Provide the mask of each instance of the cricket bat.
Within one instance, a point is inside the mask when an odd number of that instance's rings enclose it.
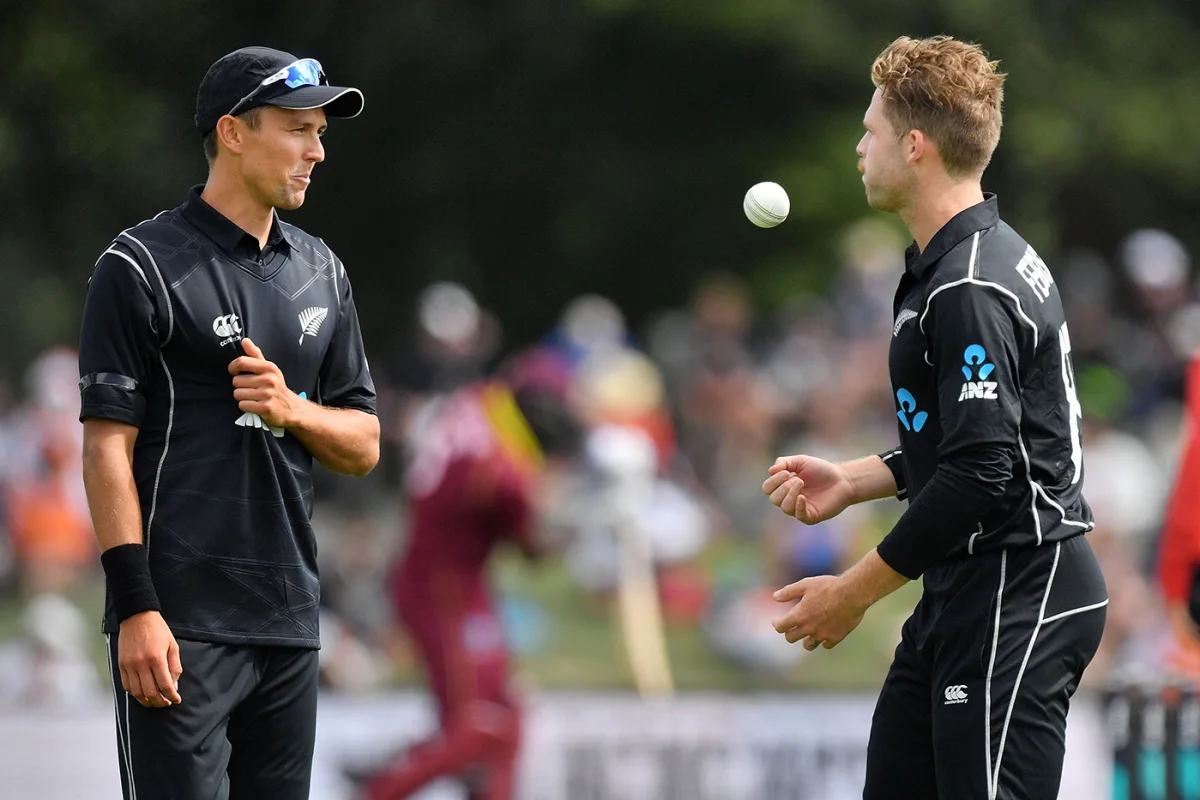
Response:
[[[637,691],[643,696],[671,696],[674,690],[672,675],[666,645],[662,615],[650,543],[628,519],[622,519],[617,528],[617,544],[619,552],[619,574],[617,604],[618,619],[625,651]]]
[[[652,500],[657,456],[653,443],[643,431],[608,424],[592,432],[587,445],[590,460],[600,471],[607,490],[600,493],[604,507],[603,512],[612,526],[617,554],[617,593],[615,609],[621,639],[637,691],[644,697],[671,695],[674,688],[664,635],[663,621],[655,573],[652,543],[636,523],[637,516]]]

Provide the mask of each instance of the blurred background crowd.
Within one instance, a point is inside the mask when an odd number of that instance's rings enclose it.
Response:
[[[560,394],[588,432],[619,424],[653,447],[656,465],[636,527],[653,553],[674,681],[680,690],[877,689],[919,585],[894,593],[836,650],[809,655],[772,632],[770,590],[802,576],[837,571],[881,539],[904,506],[883,500],[807,528],[771,509],[759,488],[776,455],[801,451],[836,460],[880,451],[895,443],[896,421],[886,367],[892,299],[907,242],[893,219],[869,214],[854,166],[873,57],[896,36],[947,33],[984,44],[1008,74],[1003,138],[983,185],[999,194],[1001,214],[1031,241],[1053,271],[1066,301],[1085,430],[1085,489],[1112,598],[1106,638],[1087,679],[1095,689],[1126,670],[1166,671],[1179,665],[1154,578],[1154,561],[1182,442],[1183,373],[1200,345],[1200,287],[1195,266],[1200,177],[1200,4],[1098,0],[1080,4],[949,0],[934,3],[591,0],[227,3],[33,0],[7,4],[0,25],[6,76],[0,87],[0,338],[0,705],[68,705],[82,696],[107,697],[99,619],[104,590],[81,484],[75,350],[85,284],[94,261],[117,232],[179,202],[205,172],[192,117],[197,83],[216,57],[253,42],[320,59],[333,82],[361,87],[368,101],[362,118],[331,125],[306,205],[288,218],[332,244],[350,272],[379,396],[385,451],[378,470],[361,482],[319,473],[316,521],[323,575],[323,680],[345,693],[421,682],[387,599],[386,578],[409,533],[404,486],[437,401],[515,364]],[[630,688],[612,603],[617,557],[594,457],[586,442],[576,459],[551,469],[539,491],[539,534],[552,555],[536,566],[503,551],[491,565],[508,638],[529,688]],[[770,232],[753,228],[740,211],[744,191],[761,180],[779,181],[792,196],[791,218]]]
[[[652,548],[675,681],[679,689],[876,688],[919,587],[910,585],[871,611],[863,627],[835,651],[810,655],[773,634],[771,590],[805,576],[839,571],[876,543],[904,508],[894,500],[856,507],[821,525],[806,527],[769,506],[759,487],[778,454],[804,452],[839,461],[885,450],[896,440],[896,425],[886,363],[892,321],[891,300],[907,243],[890,223],[871,216],[843,229],[825,290],[795,293],[773,311],[757,307],[743,279],[729,273],[699,276],[680,301],[633,326],[620,305],[600,294],[580,294],[559,310],[555,326],[531,341],[511,341],[497,311],[482,304],[468,284],[440,280],[423,288],[410,304],[402,346],[371,353],[384,435],[384,458],[367,481],[352,481],[319,471],[317,525],[323,576],[323,680],[334,690],[354,692],[415,683],[420,677],[387,598],[389,566],[403,550],[408,522],[405,486],[423,466],[413,457],[440,400],[519,366],[525,380],[556,389],[586,432],[622,426],[654,447],[655,467],[635,527]],[[1085,417],[1085,492],[1098,522],[1090,538],[1101,556],[1111,595],[1107,634],[1087,681],[1097,689],[1125,669],[1165,672],[1177,664],[1153,576],[1160,530],[1181,447],[1184,372],[1200,345],[1200,299],[1188,251],[1169,231],[1142,228],[1125,235],[1113,254],[1074,249],[1048,259],[1068,303],[1078,390]],[[101,678],[102,640],[96,635],[103,589],[79,471],[80,437],[74,349],[66,342],[38,354],[20,381],[0,386],[0,704],[65,704],[110,690]],[[549,470],[538,491],[539,538],[551,556],[535,566],[501,551],[492,569],[503,620],[524,681],[531,687],[628,688],[631,684],[611,600],[617,580],[616,534],[597,504],[604,501],[593,452],[586,442],[576,457]]]

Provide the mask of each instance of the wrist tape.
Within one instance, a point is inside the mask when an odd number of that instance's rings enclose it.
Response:
[[[147,547],[143,544],[129,543],[110,548],[101,554],[101,561],[105,574],[108,588],[113,600],[118,622],[145,611],[160,611],[161,607],[150,573]]]

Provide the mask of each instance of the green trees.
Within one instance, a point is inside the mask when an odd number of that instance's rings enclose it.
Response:
[[[724,269],[748,277],[765,309],[800,287],[820,286],[835,261],[835,233],[866,213],[853,152],[871,90],[868,69],[873,55],[898,34],[948,33],[982,42],[1010,74],[1005,132],[986,184],[1002,194],[1002,210],[1049,257],[1066,246],[1087,245],[1107,253],[1128,228],[1151,224],[1168,228],[1195,246],[1192,221],[1200,209],[1200,70],[1194,54],[1200,12],[1187,2],[954,2],[898,4],[881,0],[784,2],[627,0],[368,3],[351,1],[205,5],[186,1],[80,3],[46,0],[7,9],[0,36],[6,55],[0,107],[0,277],[9,287],[0,333],[10,345],[7,370],[21,367],[30,348],[74,337],[86,278],[96,256],[115,232],[179,201],[188,183],[204,181],[204,162],[191,119],[196,85],[214,58],[245,43],[259,42],[320,58],[335,80],[361,86],[368,99],[363,118],[330,126],[327,165],[318,169],[308,205],[290,217],[331,241],[353,273],[370,346],[389,347],[417,289],[434,278],[461,279],[500,315],[515,342],[543,333],[568,298],[582,291],[606,292],[634,317],[682,301],[699,274]],[[741,194],[759,179],[780,181],[792,194],[793,216],[777,230],[756,230],[741,216]]]

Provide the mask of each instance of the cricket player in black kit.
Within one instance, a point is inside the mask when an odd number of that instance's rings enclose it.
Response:
[[[887,453],[840,465],[803,455],[780,458],[763,488],[780,509],[809,524],[834,516],[850,504],[895,495],[910,505],[879,546],[843,575],[808,578],[777,592],[780,602],[800,601],[774,625],[789,641],[832,648],[853,630],[873,603],[910,580],[924,576],[923,596],[905,626],[877,704],[868,751],[865,800],[1055,800],[1059,790],[1069,701],[1101,639],[1108,593],[1085,534],[1093,525],[1082,493],[1081,412],[1075,389],[1068,332],[1055,279],[1031,246],[999,218],[997,199],[981,191],[981,176],[999,139],[1003,77],[978,47],[943,37],[915,41],[903,36],[883,51],[871,71],[877,89],[864,119],[866,132],[857,148],[868,201],[874,208],[898,213],[914,236],[896,295],[890,366],[901,446]]]
[[[312,514],[312,460],[342,474],[365,475],[377,462],[379,433],[374,396],[347,271],[325,242],[281,221],[276,212],[301,206],[315,165],[325,158],[321,139],[328,116],[355,117],[364,103],[358,90],[329,86],[319,62],[264,48],[245,48],[217,60],[200,84],[195,118],[211,168],[206,185],[192,189],[183,204],[119,234],[97,261],[87,292],[79,355],[85,444],[84,477],[108,588],[103,630],[109,637],[123,793],[128,800],[307,799],[316,724],[319,591]]]

